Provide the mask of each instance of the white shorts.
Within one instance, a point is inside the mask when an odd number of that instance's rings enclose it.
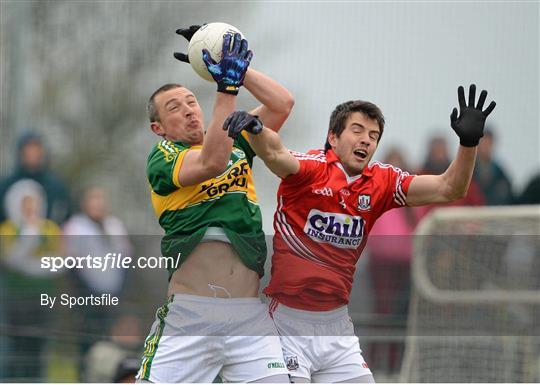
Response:
[[[249,382],[276,375],[288,375],[284,362],[279,337],[268,312],[268,307],[257,298],[239,298],[227,299],[175,294],[156,314],[157,318],[146,341],[141,367],[136,379],[159,383],[194,383],[201,382],[210,383],[219,375],[224,382]]]
[[[346,306],[330,311],[307,311],[295,309],[285,306],[273,299],[269,306],[271,315],[280,335],[284,358],[291,377],[299,377],[308,379],[312,382],[334,383],[344,381],[371,374],[371,372],[362,356],[358,338],[354,334],[354,329]]]

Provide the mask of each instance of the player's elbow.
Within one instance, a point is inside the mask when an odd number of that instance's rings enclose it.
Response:
[[[290,114],[294,106],[295,102],[294,96],[289,92],[287,91],[286,95],[285,95],[283,100],[284,110],[285,113]]]
[[[277,104],[278,108],[275,108],[273,112],[281,115],[285,118],[287,118],[291,112],[294,106],[295,102],[293,95],[288,91],[286,91],[281,95],[279,104]]]
[[[468,189],[468,186],[459,186],[461,187],[450,188],[446,194],[446,202],[450,202],[462,199],[466,197]]]

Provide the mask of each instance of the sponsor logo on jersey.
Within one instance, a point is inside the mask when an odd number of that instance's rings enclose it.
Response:
[[[298,363],[298,359],[296,355],[292,356],[285,356],[285,360],[287,367],[288,370],[294,370],[298,369],[299,365]]]
[[[357,206],[359,210],[367,210],[371,209],[370,202],[370,195],[360,195],[358,198],[358,206]]]
[[[244,159],[246,157],[244,151],[241,151],[243,150],[237,148],[233,148],[232,151],[232,153],[238,157],[240,159]]]
[[[309,213],[306,223],[304,227],[304,232],[313,240],[320,243],[327,243],[339,248],[351,249],[355,249],[361,244],[363,237],[365,222],[362,217],[338,213],[330,213],[312,209]]]
[[[238,162],[232,167],[219,177],[212,180],[208,183],[202,183],[199,193],[205,192],[211,198],[225,194],[230,190],[240,191],[247,191],[248,181],[247,175],[249,171],[249,165],[245,160]]]
[[[316,194],[325,196],[332,197],[333,195],[332,189],[328,187],[323,187],[325,188],[315,189],[314,188],[313,193]]]

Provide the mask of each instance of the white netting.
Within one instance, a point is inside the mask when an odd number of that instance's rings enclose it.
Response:
[[[407,382],[537,382],[540,378],[540,205],[490,208],[449,208],[437,210],[420,224],[416,233],[412,271],[413,289],[408,323],[407,344],[400,380]]]

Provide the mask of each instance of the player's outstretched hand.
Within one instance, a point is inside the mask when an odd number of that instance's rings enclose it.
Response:
[[[459,117],[457,108],[454,108],[450,117],[451,122],[451,126],[460,139],[460,145],[467,147],[474,147],[478,145],[480,139],[484,134],[484,127],[486,119],[496,106],[496,104],[493,100],[486,109],[482,111],[483,106],[487,96],[487,91],[482,90],[475,108],[475,99],[476,87],[473,83],[469,89],[469,93],[468,106],[465,102],[464,89],[461,85],[458,89],[458,98],[460,110]]]
[[[176,33],[182,36],[190,43],[191,39],[195,33],[202,26],[200,25],[193,25],[188,28],[180,28],[176,30]],[[179,52],[174,52],[174,57],[178,60],[187,63],[189,63],[189,58],[187,54]]]
[[[203,60],[209,72],[218,85],[218,92],[222,92],[237,95],[239,90],[242,85],[246,73],[253,55],[252,51],[248,49],[248,43],[246,39],[243,39],[239,33],[235,33],[233,37],[231,34],[225,34],[223,39],[222,54],[222,58],[220,62],[216,63],[212,58],[207,50],[203,48]],[[231,47],[231,37],[234,41]]]
[[[250,133],[255,135],[260,133],[263,129],[263,125],[258,116],[249,114],[248,112],[242,111],[235,111],[226,119],[223,125],[223,130],[228,131],[228,136],[234,139],[240,134],[243,129]]]

